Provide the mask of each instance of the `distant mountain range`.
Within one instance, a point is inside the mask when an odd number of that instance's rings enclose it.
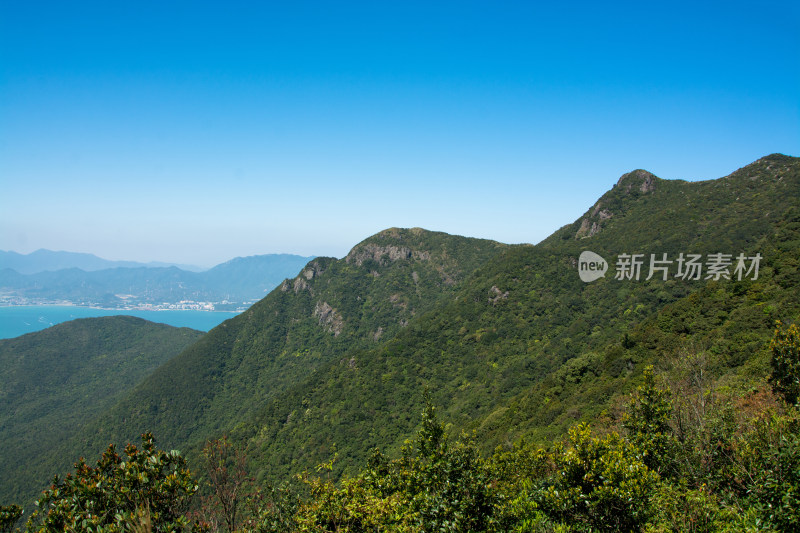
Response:
[[[28,254],[22,254],[12,251],[0,251],[0,270],[11,269],[21,274],[34,274],[47,271],[54,271],[75,268],[89,272],[94,271],[115,268],[138,268],[142,267],[153,268],[176,267],[186,271],[199,272],[207,270],[197,266],[158,262],[145,263],[130,261],[114,261],[104,259],[92,254],[61,251],[53,251],[45,249],[40,249]]]
[[[41,250],[25,256],[11,252],[2,252],[0,259],[0,303],[15,305],[67,302],[80,305],[93,305],[111,308],[121,308],[141,306],[168,306],[172,305],[199,306],[201,302],[213,302],[217,310],[227,310],[251,303],[261,298],[287,277],[293,277],[312,258],[286,254],[271,254],[237,258],[202,272],[192,272],[173,266],[145,266],[139,263],[106,261],[89,254],[77,254]]]

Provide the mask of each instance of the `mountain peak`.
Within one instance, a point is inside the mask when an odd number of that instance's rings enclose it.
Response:
[[[382,231],[366,239],[355,246],[345,258],[346,262],[361,266],[366,262],[370,263],[371,267],[388,265],[400,261],[408,260],[425,261],[433,260],[436,264],[456,264],[454,257],[460,254],[459,248],[466,248],[485,247],[487,250],[501,248],[506,245],[490,240],[471,238],[418,228],[401,228],[393,227]]]
[[[426,248],[426,236],[432,236],[437,233],[418,228],[409,229],[393,227],[382,231],[366,239],[351,249],[345,259],[346,263],[353,263],[357,266],[361,266],[366,261],[373,260],[379,265],[384,266],[395,261],[413,258],[423,260],[430,259],[430,253]]]
[[[607,220],[620,213],[623,208],[621,198],[630,195],[636,196],[650,194],[655,190],[657,182],[662,180],[648,171],[641,169],[636,169],[621,176],[611,190],[601,197],[591,209],[582,218],[580,226],[574,235],[576,239],[589,238],[600,232]]]
[[[656,182],[660,179],[658,177],[648,171],[641,169],[636,169],[621,176],[613,188],[617,189],[624,188],[626,192],[630,192],[633,190],[637,190],[642,193],[648,193],[654,190]]]
[[[441,233],[428,230],[419,227],[409,228],[404,228],[392,227],[381,231],[363,241],[365,242],[377,239],[383,240],[388,239],[398,240],[400,241],[412,238],[417,238],[429,235],[441,234]]]
[[[770,180],[781,179],[782,176],[796,172],[798,161],[800,161],[797,157],[787,156],[779,153],[775,153],[763,157],[735,171],[722,179],[727,180],[745,179],[751,182],[760,182],[764,180]]]

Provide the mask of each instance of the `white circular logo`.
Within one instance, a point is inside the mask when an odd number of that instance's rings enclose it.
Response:
[[[579,255],[578,266],[578,271],[581,280],[588,283],[603,277],[608,269],[608,263],[599,255],[590,251],[584,251]]]

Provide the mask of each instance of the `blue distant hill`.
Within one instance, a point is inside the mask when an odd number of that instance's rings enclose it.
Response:
[[[270,254],[236,258],[201,272],[191,271],[173,266],[160,266],[131,262],[106,261],[90,254],[77,254],[42,250],[26,256],[12,252],[2,252],[0,259],[0,305],[30,305],[68,302],[73,304],[117,308],[146,305],[163,308],[181,303],[186,306],[186,302],[214,302],[216,310],[233,310],[260,299],[285,279],[296,275],[312,258],[289,254]]]
[[[92,254],[61,251],[53,251],[45,249],[40,249],[29,254],[22,254],[12,251],[0,251],[0,270],[7,268],[22,274],[34,274],[47,271],[54,271],[72,268],[77,268],[87,272],[113,268],[129,268],[144,267],[155,268],[175,266],[183,270],[198,272],[206,270],[197,266],[157,262],[144,263],[131,261],[114,261],[104,259]]]

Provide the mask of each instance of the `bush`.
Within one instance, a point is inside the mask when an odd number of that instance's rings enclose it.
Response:
[[[17,505],[10,505],[8,506],[0,506],[0,532],[4,533],[11,532],[11,531],[15,524],[20,518],[22,514],[22,508]]]
[[[782,395],[788,404],[796,404],[800,395],[800,333],[796,324],[792,324],[787,328],[783,328],[780,322],[778,322],[773,339],[770,344],[772,355],[771,363],[772,367],[771,381],[774,389],[778,394]]]
[[[551,517],[569,524],[584,525],[603,531],[628,531],[640,529],[646,522],[650,513],[649,502],[650,496],[658,480],[658,475],[650,470],[644,463],[641,451],[615,433],[602,437],[594,437],[587,425],[582,424],[569,429],[569,446],[557,446],[553,453],[556,471],[547,487],[537,493],[536,497],[541,508]]]
[[[748,448],[754,467],[754,479],[749,485],[749,502],[759,513],[762,519],[780,531],[796,531],[796,527],[800,522],[800,415],[796,408],[792,408],[787,416],[772,416],[762,420],[753,435],[749,436],[750,444]]]
[[[648,366],[644,372],[644,383],[638,387],[629,404],[627,412],[623,419],[624,426],[628,432],[630,441],[636,445],[643,453],[643,459],[648,468],[663,473],[668,467],[667,460],[674,454],[674,437],[669,424],[672,416],[672,407],[669,391],[659,388],[656,384],[652,366]]]
[[[191,497],[198,488],[187,469],[185,459],[176,451],[167,452],[156,449],[152,434],[147,433],[142,436],[142,449],[130,444],[126,447],[124,458],[117,454],[113,444],[104,452],[96,467],[89,467],[82,458],[75,465],[75,472],[61,479],[56,476],[50,489],[44,491],[36,504],[38,508],[28,520],[27,531],[79,531],[118,532],[139,529],[146,531],[169,532],[188,529],[190,525],[184,514],[188,509]]]

